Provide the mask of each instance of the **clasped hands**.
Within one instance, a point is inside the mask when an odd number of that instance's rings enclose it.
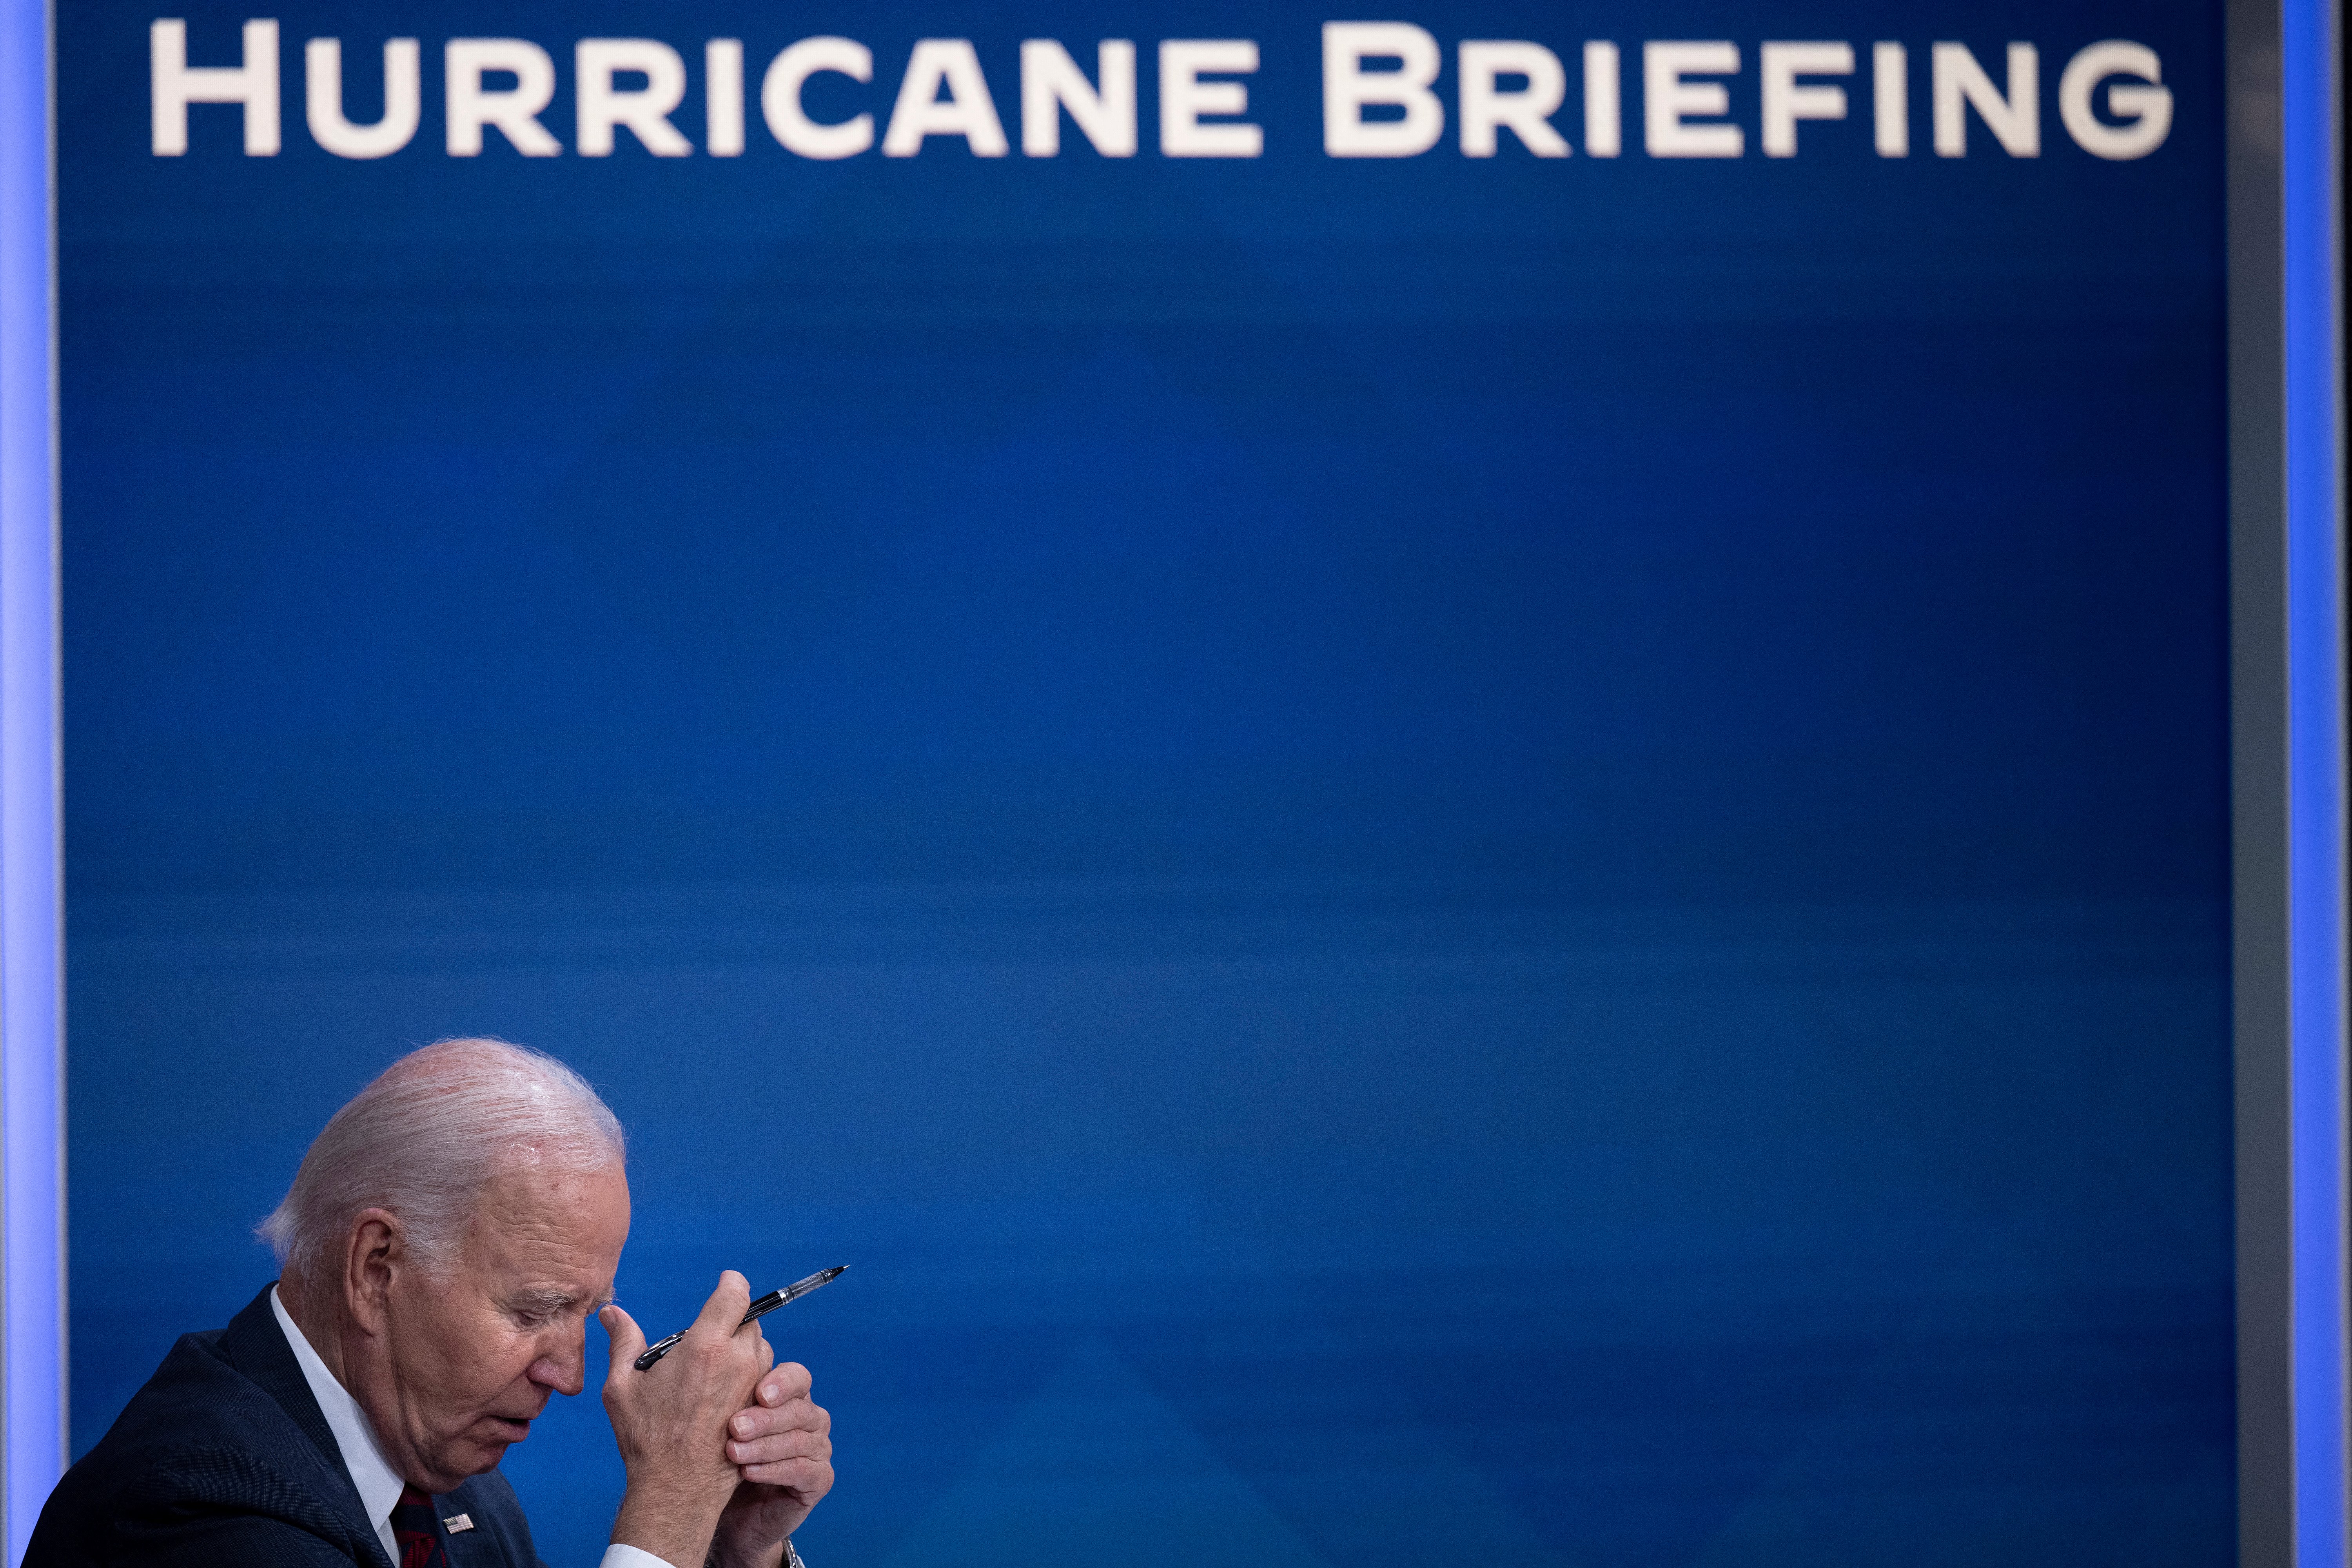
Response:
[[[602,1394],[629,1479],[611,1541],[639,1548],[679,1568],[771,1568],[783,1558],[785,1540],[833,1484],[829,1414],[811,1401],[811,1373],[796,1363],[777,1363],[758,1323],[740,1324],[751,1300],[746,1278],[729,1269],[680,1342],[645,1373],[632,1364],[647,1342],[635,1322],[618,1306],[606,1306],[599,1317],[611,1338],[611,1364]]]

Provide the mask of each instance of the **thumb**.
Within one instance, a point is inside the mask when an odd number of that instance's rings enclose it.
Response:
[[[599,1312],[599,1321],[606,1329],[610,1341],[610,1362],[615,1368],[632,1363],[645,1349],[646,1342],[639,1327],[626,1311],[616,1304],[608,1304]]]
[[[722,1272],[716,1289],[698,1315],[695,1327],[713,1330],[720,1338],[731,1337],[750,1307],[749,1283],[741,1273],[730,1269]]]

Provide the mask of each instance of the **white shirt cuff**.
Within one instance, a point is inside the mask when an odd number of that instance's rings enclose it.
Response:
[[[636,1547],[619,1543],[609,1544],[598,1568],[677,1568],[665,1560]]]
[[[635,1546],[615,1543],[609,1545],[599,1568],[676,1568],[665,1560]],[[787,1541],[782,1568],[804,1568],[804,1564],[791,1542]]]

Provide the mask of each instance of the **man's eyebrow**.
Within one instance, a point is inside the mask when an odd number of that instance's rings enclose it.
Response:
[[[558,1287],[528,1288],[516,1292],[509,1299],[509,1306],[516,1310],[552,1314],[585,1305],[592,1311],[599,1310],[614,1299],[610,1291],[593,1294],[579,1292]]]

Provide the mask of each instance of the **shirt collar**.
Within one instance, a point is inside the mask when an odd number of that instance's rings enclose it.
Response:
[[[397,1561],[390,1517],[407,1485],[386,1459],[369,1422],[359,1404],[332,1374],[286,1310],[275,1286],[269,1294],[273,1311],[340,1449],[348,1474],[388,1554]]]

